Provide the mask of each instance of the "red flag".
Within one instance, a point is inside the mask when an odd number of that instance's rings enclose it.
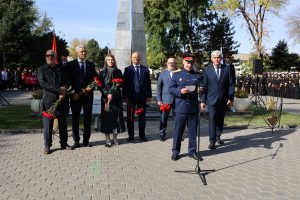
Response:
[[[52,49],[56,54],[57,56],[57,52],[56,41],[56,35],[57,34],[53,33],[53,38],[52,45]],[[58,62],[56,57],[56,59],[56,65]]]

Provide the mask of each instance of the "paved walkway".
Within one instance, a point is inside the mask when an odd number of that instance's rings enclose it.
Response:
[[[107,199],[111,200],[130,199],[168,199],[172,200],[181,199],[187,200],[210,199],[226,199],[230,200],[239,199],[300,199],[300,130],[293,129],[277,130],[272,134],[269,129],[226,130],[224,134],[225,145],[214,150],[207,150],[208,140],[206,128],[201,129],[201,155],[205,158],[200,164],[201,169],[215,169],[215,171],[205,175],[207,186],[203,185],[200,177],[196,174],[180,173],[175,171],[186,170],[194,170],[197,162],[187,157],[187,139],[183,140],[181,157],[177,162],[170,159],[172,142],[170,138],[165,142],[159,141],[157,136],[158,122],[150,121],[147,125],[147,130],[146,134],[150,141],[141,143],[136,136],[136,143],[126,143],[127,132],[120,134],[121,145],[108,148],[104,147],[104,136],[99,133],[93,133],[91,138],[92,148],[81,148],[71,151],[59,149],[59,140],[56,135],[54,139],[53,153],[49,155],[43,155],[43,133],[17,134],[0,134],[0,199],[90,199]],[[71,144],[73,138],[69,137],[69,141]]]
[[[186,170],[195,170],[196,161],[187,157],[188,138],[182,142],[182,154],[178,161],[170,160],[172,143],[171,134],[172,121],[169,122],[169,139],[165,142],[158,141],[158,121],[152,120],[147,122],[146,134],[150,141],[141,143],[136,136],[135,143],[126,143],[127,132],[120,134],[121,145],[108,148],[104,146],[105,140],[103,135],[99,133],[93,133],[91,138],[92,148],[80,148],[73,151],[60,150],[58,136],[54,137],[53,147],[54,151],[51,155],[43,155],[43,133],[37,133],[15,134],[5,133],[0,134],[0,199],[68,199],[72,200],[97,199],[119,200],[126,199],[145,199],[196,200],[201,199],[206,200],[277,199],[300,199],[300,129],[279,129],[272,132],[268,129],[227,129],[222,137],[226,141],[224,145],[212,151],[207,149],[208,143],[208,132],[206,124],[201,124],[200,150],[204,160],[200,164],[201,170],[216,170],[209,173],[201,172],[208,185],[203,185],[199,175],[179,172]],[[294,104],[299,104],[300,100],[290,101],[291,108],[299,112],[300,108]],[[71,133],[69,133],[69,144],[73,143]],[[10,101],[16,100],[15,97],[11,97]],[[18,98],[22,99],[21,94]]]

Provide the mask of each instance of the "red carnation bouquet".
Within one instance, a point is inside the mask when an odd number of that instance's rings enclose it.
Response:
[[[143,113],[144,113],[144,108],[137,108],[135,111],[135,115],[139,116],[140,115]]]
[[[114,78],[114,80],[113,78],[111,82],[113,83],[113,84],[111,88],[110,93],[113,94],[116,92],[117,88],[118,87],[123,84],[124,80],[121,78]]]
[[[99,78],[95,76],[94,79],[94,81],[90,83],[87,87],[87,88],[94,89],[99,88],[99,89],[103,87],[103,83],[98,79]],[[84,94],[86,95],[89,93],[84,90],[81,91],[83,92],[80,92],[79,96]]]
[[[60,103],[64,98],[64,97],[60,98],[46,111],[43,111],[42,114],[44,117],[51,119],[55,119],[56,117],[55,113],[57,108]],[[72,88],[72,86],[68,87],[68,88],[65,95],[66,96],[75,92],[74,91]]]
[[[103,83],[97,78],[99,77],[94,77],[94,81],[86,87],[89,88],[94,89],[103,87]]]
[[[171,105],[169,104],[164,104],[160,105],[160,110],[163,112],[169,112],[171,109]]]
[[[118,87],[123,84],[124,80],[121,78],[115,78],[110,81],[113,83],[113,84],[111,88],[108,93],[114,96],[116,95],[117,91],[117,87]],[[108,112],[110,109],[110,101],[112,100],[107,100],[106,99],[105,104],[104,110]]]

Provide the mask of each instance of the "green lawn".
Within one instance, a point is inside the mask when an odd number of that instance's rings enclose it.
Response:
[[[24,105],[11,105],[9,106],[0,108],[0,130],[7,129],[37,129],[41,128],[41,116],[37,114],[33,114],[29,105],[28,106]],[[68,117],[68,125],[70,128],[71,124],[71,117]],[[81,122],[80,127],[82,127],[82,123]],[[81,120],[82,122],[82,117]]]
[[[26,106],[22,105],[14,106],[13,105],[9,106],[0,108],[0,129],[36,129],[41,127],[40,117],[37,115],[32,115],[32,112],[30,106]]]
[[[248,125],[248,124],[251,118],[250,126],[265,126],[267,125],[263,118],[261,114],[268,112],[264,109],[259,110],[262,112],[258,113],[257,111],[251,120],[252,114],[246,115],[237,115],[227,116],[225,117],[225,121],[224,123],[228,126],[241,126]],[[286,125],[287,126],[300,125],[300,115],[284,112],[281,113],[280,125],[282,126]],[[255,106],[252,105],[248,110],[253,112],[255,110]]]
[[[19,105],[19,106],[13,105],[9,106],[0,108],[0,130],[7,129],[37,129],[41,128],[40,115],[33,115],[30,106]],[[225,122],[226,126],[242,126],[247,125],[252,115],[251,114],[247,115],[237,115],[233,114],[233,115],[225,117]],[[281,125],[300,125],[300,115],[293,114],[289,113],[284,113],[283,111],[281,121]],[[266,124],[261,116],[262,115],[255,115],[251,121],[250,126],[266,126]],[[71,120],[69,116],[68,121],[68,125],[71,126]],[[253,107],[249,109],[253,111]]]

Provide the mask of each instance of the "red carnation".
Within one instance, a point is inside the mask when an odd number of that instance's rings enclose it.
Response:
[[[169,112],[171,109],[171,105],[169,104],[163,104],[160,106],[160,110],[163,112]]]
[[[52,114],[45,111],[43,111],[42,114],[44,117],[51,119],[55,119],[56,117]]]
[[[123,85],[124,80],[121,78],[115,78],[111,80],[113,81],[111,82],[116,83],[121,85],[122,83]]]
[[[98,78],[99,77],[94,77],[94,81],[98,87],[102,87],[103,85]]]
[[[135,111],[135,115],[137,115],[138,116],[144,112],[144,108],[137,108]]]

